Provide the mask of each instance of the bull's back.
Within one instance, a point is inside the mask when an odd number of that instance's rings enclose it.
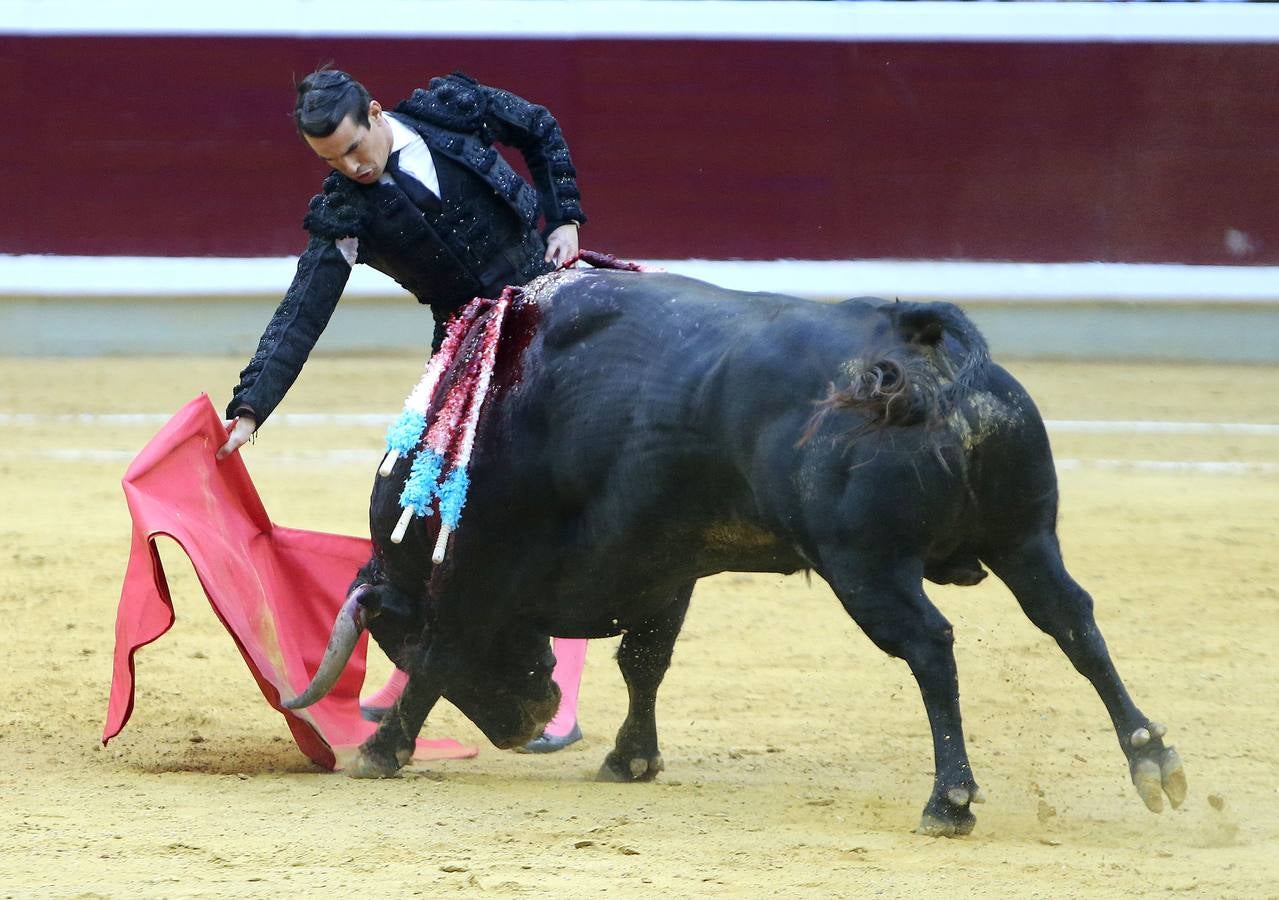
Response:
[[[776,443],[779,453],[794,445],[828,388],[873,340],[885,338],[889,325],[876,300],[826,305],[783,295],[733,291],[668,273],[589,272],[560,274],[530,288],[540,316],[537,338],[527,347],[523,384],[506,403],[507,433],[535,437],[524,461],[531,479],[553,487],[562,501],[626,506],[609,512],[609,525],[677,490],[685,510],[696,500],[709,504],[707,515],[733,515],[756,468],[760,441]]]
[[[541,345],[533,348],[533,368],[552,376],[551,389],[617,376],[628,382],[632,398],[639,391],[654,400],[682,398],[718,373],[727,359],[752,369],[762,376],[747,387],[753,395],[772,393],[793,397],[796,390],[810,391],[813,385],[825,386],[873,340],[886,338],[891,325],[880,311],[885,302],[871,297],[836,304],[820,303],[782,294],[732,290],[674,274],[587,270],[558,274],[539,294]],[[591,401],[592,408],[626,405]],[[557,396],[557,407],[576,398]]]

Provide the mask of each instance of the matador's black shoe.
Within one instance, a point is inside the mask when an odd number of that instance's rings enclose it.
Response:
[[[515,748],[517,752],[530,753],[549,753],[561,750],[582,739],[582,733],[576,721],[569,733],[562,736],[553,736],[545,732],[522,747]]]

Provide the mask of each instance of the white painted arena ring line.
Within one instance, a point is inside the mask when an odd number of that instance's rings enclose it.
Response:
[[[37,427],[67,425],[79,425],[90,426],[98,425],[160,427],[173,416],[162,413],[87,413],[0,413],[0,426],[16,426]],[[271,427],[323,427],[327,426],[388,427],[395,419],[395,414],[373,413],[277,413],[270,418]]]
[[[1151,460],[1092,459],[1063,458],[1054,460],[1058,471],[1075,471],[1086,470],[1148,472],[1182,474],[1234,475],[1279,475],[1279,463],[1228,461]]]
[[[1145,434],[1279,437],[1279,424],[1188,422],[1132,420],[1045,420],[1051,433],[1135,435]],[[1279,475],[1279,463],[1209,460],[1082,459],[1060,458],[1054,460],[1059,471],[1091,470],[1224,475]],[[171,416],[161,413],[0,413],[0,427],[99,426],[113,425],[160,428]],[[265,465],[315,464],[333,466],[373,464],[381,457],[378,448],[363,449],[291,450],[277,452],[257,451],[254,462]],[[393,415],[377,413],[278,413],[270,419],[271,429],[321,427],[385,428],[395,419]],[[49,447],[26,451],[0,450],[0,459],[128,463],[137,453],[133,450]]]
[[[327,466],[337,466],[371,464],[375,467],[385,453],[383,448],[367,449],[292,450],[273,453],[256,454],[253,463],[263,465],[274,465],[319,464]],[[137,456],[137,450],[50,447],[24,451],[0,450],[0,460],[39,460],[87,463],[102,462],[127,464]]]
[[[1050,420],[1044,422],[1051,433],[1202,435],[1279,437],[1279,423],[1188,422],[1147,420]],[[170,415],[162,413],[24,413],[0,412],[0,427],[88,426],[108,425],[117,426],[159,427],[169,420]],[[382,413],[277,413],[270,418],[270,428],[293,427],[344,427],[377,428],[390,426],[396,414]]]
[[[1273,437],[1279,436],[1279,425],[1259,423],[1222,423],[1133,420],[1044,420],[1050,432],[1059,433],[1140,434],[1185,435],[1239,435]]]
[[[1259,43],[1279,41],[1279,9],[1261,3],[970,3],[934,2],[802,3],[773,0],[609,0],[485,0],[479,4],[468,0],[381,0],[374,16],[352,16],[347,0],[225,0],[210,4],[185,4],[164,0],[8,0],[0,5],[0,33],[39,36],[76,35],[177,35],[202,37],[253,36],[421,39],[441,38],[642,40],[647,39],[857,42],[882,41],[1107,42]]]
[[[1208,460],[1084,459],[1059,457],[1055,462],[1058,471],[1098,471],[1247,476],[1279,476],[1279,463]],[[383,455],[381,449],[333,449],[327,450],[270,452],[252,451],[251,463],[256,466],[289,465],[318,465],[327,467],[350,466],[375,467]],[[99,463],[128,464],[137,454],[131,450],[62,448],[41,448],[27,451],[0,450],[0,461],[28,461],[37,460],[79,463]]]

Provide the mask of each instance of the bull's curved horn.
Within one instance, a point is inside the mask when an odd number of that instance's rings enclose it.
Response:
[[[359,603],[360,599],[369,589],[369,585],[362,585],[351,592],[337,615],[325,653],[310,683],[298,697],[281,702],[285,708],[292,710],[308,707],[327,695],[343,671],[367,622],[368,614],[366,608]]]

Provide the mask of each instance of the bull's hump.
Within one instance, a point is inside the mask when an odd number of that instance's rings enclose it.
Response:
[[[552,303],[557,293],[567,286],[575,284],[588,274],[586,271],[574,269],[561,269],[535,278],[522,288],[522,293],[525,299],[541,306],[546,306]]]
[[[547,349],[558,350],[577,344],[608,329],[620,320],[627,319],[639,330],[659,329],[669,315],[653,317],[651,306],[660,299],[679,295],[668,282],[673,277],[663,273],[639,273],[627,271],[586,269],[561,271],[539,278],[526,287],[524,295],[537,303],[542,313],[542,329]]]

